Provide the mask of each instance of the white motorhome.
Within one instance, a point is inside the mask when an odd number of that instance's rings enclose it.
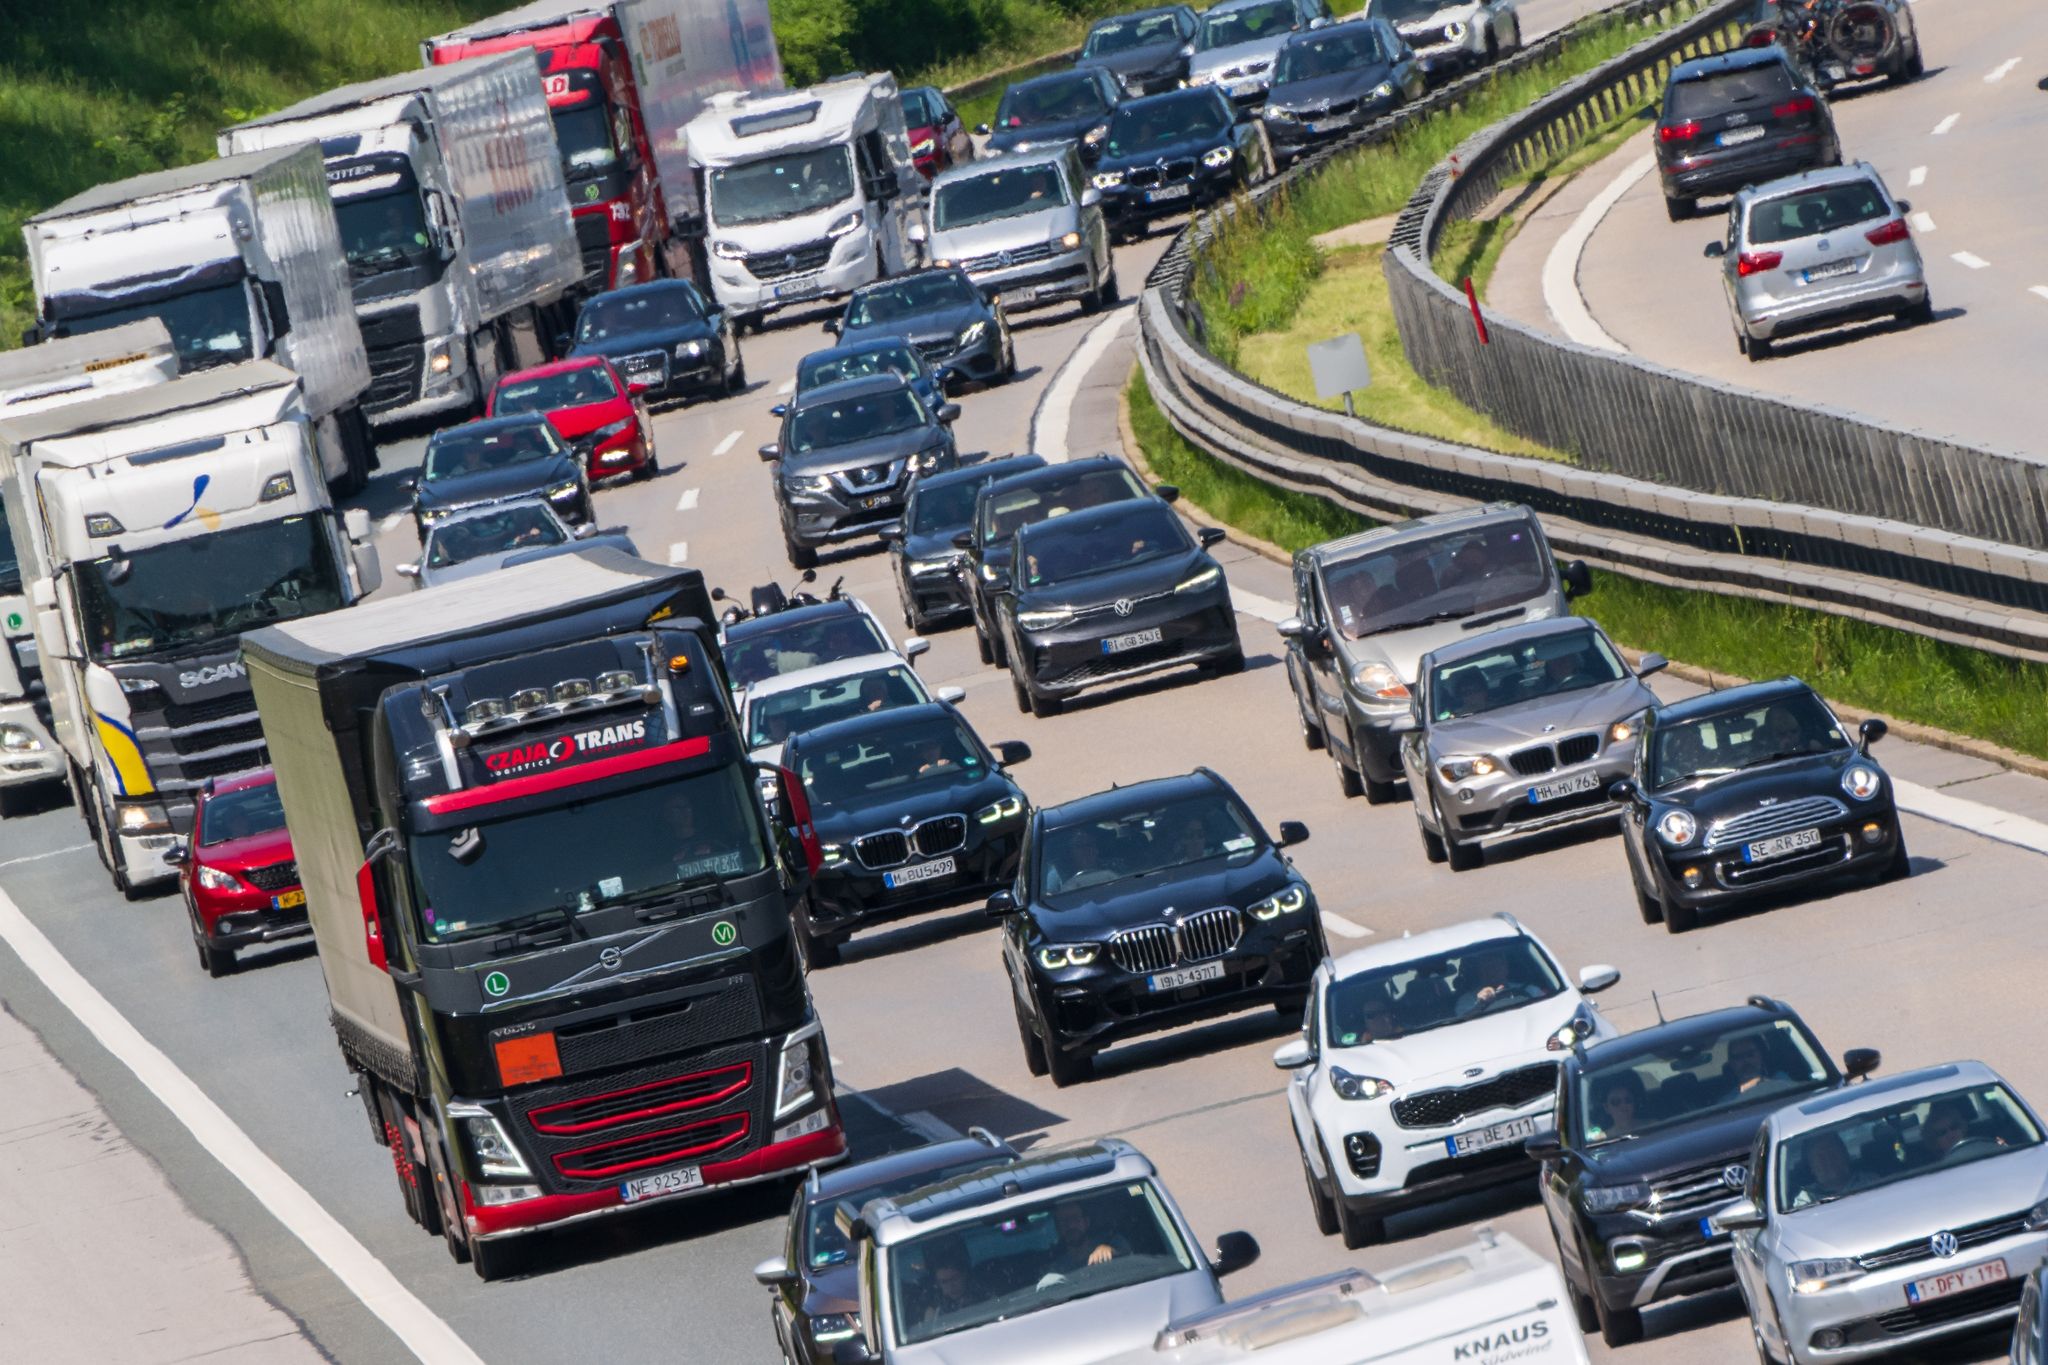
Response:
[[[297,372],[304,380],[304,409],[315,422],[325,479],[343,496],[361,488],[377,461],[363,406],[372,379],[349,288],[347,267],[318,148],[301,146],[199,163],[97,186],[29,219],[24,228],[38,314],[34,340],[71,336],[155,316],[167,325],[184,372],[268,358]]]
[[[913,164],[894,76],[853,74],[793,92],[727,94],[715,97],[685,132],[692,162],[702,182],[713,292],[721,306],[745,322],[793,304],[811,304],[845,295],[861,285],[917,267],[921,255],[910,230],[919,221],[923,180]]]
[[[0,420],[0,495],[20,565],[53,733],[76,801],[118,889],[131,892],[177,875],[166,855],[189,828],[196,796],[208,780],[248,771],[266,762],[264,742],[238,649],[243,631],[348,605],[377,586],[379,574],[367,512],[338,513],[329,500],[298,375],[269,361],[250,361]]]
[[[394,423],[480,406],[501,372],[539,362],[547,341],[574,321],[565,297],[578,283],[582,269],[550,113],[532,54],[522,51],[407,72],[326,92],[218,135],[223,156],[319,142],[372,379],[365,406],[373,422]]]

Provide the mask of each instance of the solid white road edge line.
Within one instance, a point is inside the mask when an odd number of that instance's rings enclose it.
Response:
[[[1621,198],[1656,167],[1654,154],[1645,154],[1629,164],[1585,206],[1553,246],[1544,263],[1541,280],[1544,305],[1568,338],[1581,345],[1626,355],[1627,350],[1594,319],[1577,285],[1580,260],[1594,232]]]
[[[1323,911],[1320,918],[1326,929],[1344,938],[1356,939],[1370,936],[1375,932],[1333,912]]]
[[[1908,188],[1918,187],[1924,183],[1927,177],[1927,166],[1915,166],[1909,171]]]
[[[144,1085],[216,1160],[245,1187],[393,1333],[417,1359],[429,1365],[484,1365],[480,1357],[244,1132],[230,1117],[77,971],[4,891],[0,891],[0,937],[103,1047]]]
[[[2048,824],[2020,815],[1912,783],[1893,779],[1896,805],[1902,810],[1988,838],[2037,853],[2048,854]]]
[[[2021,59],[2017,57],[2008,59],[1983,77],[1985,84],[1992,84],[2000,81],[2020,64]]]
[[[2030,287],[2029,292],[2048,300],[2048,285],[2038,285]]]
[[[1135,308],[1126,308],[1094,325],[1059,368],[1043,392],[1032,416],[1027,441],[1028,449],[1054,464],[1069,459],[1068,439],[1070,411],[1079,387],[1094,365],[1136,317]]]
[[[1951,259],[1971,270],[1980,270],[1988,267],[1989,262],[1967,251],[1953,252]]]
[[[59,848],[35,854],[20,856],[0,861],[0,869],[38,861],[88,849],[94,848],[93,844],[89,842]]]
[[[1960,113],[1951,113],[1943,118],[1932,130],[1932,135],[1937,136],[1946,135],[1957,123],[1960,117]]]
[[[722,455],[730,451],[743,435],[742,431],[737,429],[728,433],[710,452],[714,456]]]
[[[669,557],[668,562],[672,565],[682,565],[687,562],[688,546],[686,541],[678,541],[672,543],[669,549]]]
[[[1230,591],[1233,609],[1238,612],[1275,625],[1279,622],[1295,614],[1292,604],[1281,602],[1242,590],[1233,586]]]
[[[676,511],[681,512],[694,510],[697,506],[700,494],[700,490],[696,488],[689,488],[682,493],[676,505]]]

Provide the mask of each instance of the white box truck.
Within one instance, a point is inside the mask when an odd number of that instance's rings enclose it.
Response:
[[[539,362],[547,342],[574,322],[566,298],[582,271],[552,125],[536,65],[529,54],[511,53],[446,67],[428,68],[335,89],[219,134],[223,156],[319,143],[372,378],[365,408],[380,425],[481,407],[500,373]]]
[[[301,146],[200,163],[97,186],[29,219],[24,228],[38,314],[34,340],[76,335],[154,316],[166,323],[185,372],[265,358],[298,372],[304,382],[304,408],[317,425],[321,466],[339,496],[358,491],[375,465],[375,451],[362,405],[371,384],[369,367],[350,292],[347,268],[318,148]]]
[[[77,805],[118,889],[131,894],[176,877],[166,855],[190,826],[196,795],[212,779],[248,771],[266,762],[264,742],[238,648],[247,629],[345,607],[377,586],[379,575],[367,512],[332,507],[297,374],[270,361],[247,361],[0,421],[0,494],[20,567],[54,737]]]

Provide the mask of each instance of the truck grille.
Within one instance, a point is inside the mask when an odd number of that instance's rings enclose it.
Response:
[[[831,240],[821,240],[785,249],[747,254],[743,262],[750,273],[760,280],[774,280],[821,270],[830,260],[833,244]]]
[[[248,696],[229,695],[187,703],[170,703],[163,708],[164,721],[169,727],[182,729],[237,717],[253,712],[253,706]]]
[[[209,755],[217,750],[237,746],[262,746],[263,738],[259,720],[253,716],[245,720],[216,722],[206,726],[176,729],[160,732],[168,738],[170,750],[181,757]],[[138,726],[138,738],[155,738],[149,732]]]
[[[884,831],[864,836],[854,841],[854,852],[863,866],[871,870],[881,870],[901,865],[914,856],[928,858],[955,851],[965,843],[966,819],[960,815],[945,815],[929,819],[906,831]]]
[[[2022,1232],[2024,1225],[2024,1215],[2016,1214],[2011,1216],[1953,1229],[1958,1253]],[[1858,1257],[1858,1263],[1866,1270],[1873,1271],[1935,1258],[1927,1236]]]
[[[1468,1117],[1499,1109],[1516,1109],[1556,1090],[1556,1064],[1543,1063],[1500,1074],[1470,1086],[1426,1091],[1394,1101],[1391,1111],[1398,1125],[1413,1128],[1434,1128],[1455,1124]]]
[[[359,318],[359,327],[366,348],[373,352],[397,347],[414,345],[425,340],[419,311],[416,306],[404,305]]]
[[[610,1180],[647,1168],[704,1158],[744,1140],[750,1129],[750,1119],[745,1113],[726,1115],[555,1155],[552,1160],[559,1174],[573,1180]]]
[[[424,346],[419,341],[389,349],[372,349],[367,353],[372,381],[363,405],[372,413],[408,404],[418,397],[424,360]]]
[[[536,1131],[553,1135],[577,1135],[622,1124],[642,1121],[723,1102],[743,1092],[752,1080],[752,1063],[746,1061],[687,1076],[638,1085],[585,1098],[537,1107],[528,1111],[529,1122]]]
[[[971,273],[975,272],[1001,269],[1043,261],[1051,258],[1055,248],[1048,242],[1039,242],[966,259],[960,262],[962,268]]]
[[[602,289],[609,280],[610,248],[609,206],[597,212],[579,215],[573,220],[583,273],[583,283]]]
[[[1846,814],[1845,804],[1831,797],[1815,796],[1766,807],[1717,821],[1709,827],[1702,846],[1708,850],[1751,841],[1807,828],[1837,819]]]
[[[758,992],[751,977],[742,975],[718,979],[684,999],[668,1001],[624,1015],[556,1029],[559,1054],[566,1072],[575,1075],[695,1048],[711,1046],[758,1033],[761,1027]]]
[[[300,885],[299,872],[295,861],[285,861],[264,866],[246,869],[240,873],[243,879],[259,889],[272,892],[278,892],[295,888]]]

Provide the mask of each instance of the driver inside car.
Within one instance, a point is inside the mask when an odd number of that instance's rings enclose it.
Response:
[[[1497,1000],[1525,993],[1527,988],[1511,982],[1509,964],[1505,954],[1491,949],[1478,952],[1461,965],[1458,977],[1459,997],[1454,1011],[1458,1016],[1466,1016],[1489,1007]]]

